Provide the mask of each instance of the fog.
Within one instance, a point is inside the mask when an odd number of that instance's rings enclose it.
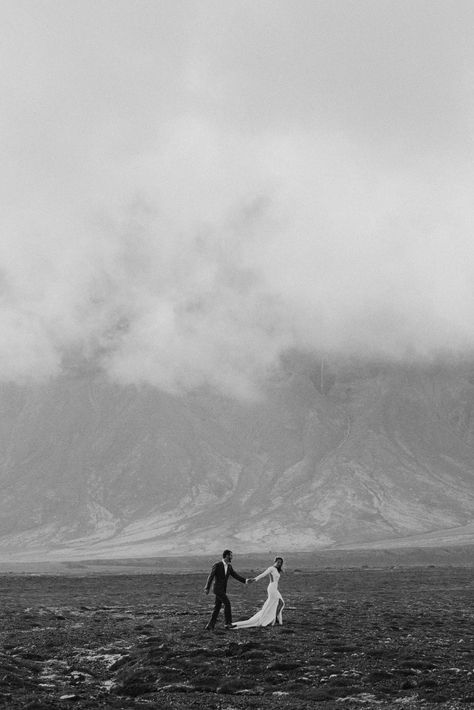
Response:
[[[207,384],[233,395],[252,396],[261,379],[288,348],[400,360],[470,352],[474,346],[473,146],[474,6],[469,2],[406,1],[318,2],[152,1],[12,2],[1,3],[2,112],[0,122],[2,209],[0,247],[0,379],[25,382],[56,376],[71,352],[96,364],[118,383],[145,382],[172,392]]]

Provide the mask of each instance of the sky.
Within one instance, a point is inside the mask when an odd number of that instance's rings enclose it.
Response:
[[[0,228],[0,380],[23,382],[57,377],[67,358],[79,356],[98,364],[112,380],[126,384],[144,382],[174,393],[208,384],[228,394],[248,397],[288,349],[400,361],[472,352],[474,345],[474,147],[474,3],[461,0],[80,0],[1,0]]]

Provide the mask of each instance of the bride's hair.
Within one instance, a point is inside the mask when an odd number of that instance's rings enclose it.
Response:
[[[284,562],[283,558],[279,556],[276,556],[274,560],[274,564],[279,560],[281,561],[281,565],[283,566],[283,562]]]

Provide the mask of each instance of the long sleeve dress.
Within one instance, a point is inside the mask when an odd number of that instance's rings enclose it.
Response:
[[[278,583],[281,575],[275,566],[271,566],[256,577],[254,581],[258,581],[269,575],[270,580],[267,589],[267,598],[262,608],[247,620],[237,622],[233,624],[233,628],[247,628],[252,627],[274,625],[276,620],[278,606],[281,601],[281,606],[278,612],[278,622],[282,625],[282,612],[284,605],[284,601],[278,589]]]

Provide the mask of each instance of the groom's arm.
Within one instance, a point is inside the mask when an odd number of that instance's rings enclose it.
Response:
[[[229,570],[229,574],[239,581],[244,584],[246,584],[246,579],[234,571],[233,567],[229,565],[230,569]]]
[[[216,574],[217,563],[215,563],[212,568],[205,585],[204,590],[206,594],[208,594],[213,580]]]

